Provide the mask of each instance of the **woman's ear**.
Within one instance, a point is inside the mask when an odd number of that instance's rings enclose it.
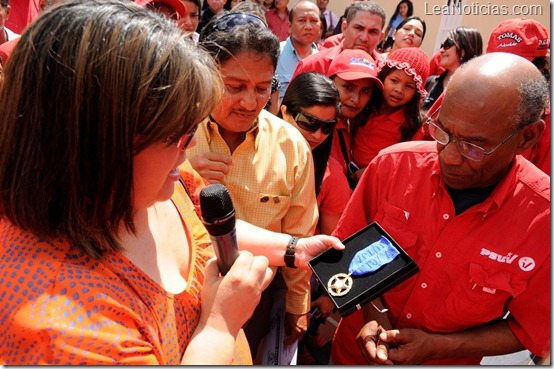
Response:
[[[465,55],[465,51],[462,50],[458,55],[459,55],[459,59],[460,63],[462,63],[464,59]]]
[[[281,114],[283,118],[284,119],[288,114],[288,110],[286,105],[282,104],[280,107]]]

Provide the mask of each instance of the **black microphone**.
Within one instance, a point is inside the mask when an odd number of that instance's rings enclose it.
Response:
[[[226,187],[221,184],[213,184],[205,187],[200,193],[200,204],[202,221],[209,234],[213,244],[218,265],[221,274],[224,275],[228,272],[238,255],[238,247],[236,239],[235,218],[235,210],[229,193]]]

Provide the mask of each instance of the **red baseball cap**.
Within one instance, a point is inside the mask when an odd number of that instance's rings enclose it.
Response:
[[[377,76],[378,74],[378,68],[373,58],[369,54],[362,50],[354,49],[345,49],[332,61],[328,70],[327,76],[330,77],[337,75],[342,79],[349,81],[368,78],[374,80],[375,85],[381,90],[384,86]]]
[[[492,32],[489,39],[486,52],[506,52],[518,55],[530,61],[539,56],[546,56],[549,48],[549,43],[548,32],[545,26],[535,20],[522,18],[516,18],[501,22]]]
[[[186,9],[185,5],[183,4],[181,0],[136,0],[135,2],[139,5],[143,6],[144,7],[152,3],[162,3],[168,6],[174,10],[177,14],[179,19],[185,16],[187,12]]]

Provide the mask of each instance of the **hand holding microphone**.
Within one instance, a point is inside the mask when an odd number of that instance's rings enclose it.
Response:
[[[202,221],[210,234],[217,260],[217,266],[212,262],[208,263],[204,272],[205,276],[202,292],[202,312],[200,320],[204,325],[214,328],[221,332],[228,330],[233,336],[237,335],[239,330],[251,316],[260,299],[262,291],[266,288],[272,278],[272,273],[266,257],[254,256],[249,251],[243,251],[239,254],[236,237],[235,218],[235,210],[226,187],[220,184],[215,184],[205,187],[200,194],[200,204],[202,215]]]
[[[202,221],[208,232],[212,241],[217,260],[218,266],[221,274],[225,276],[239,255],[236,237],[235,218],[235,210],[229,193],[226,187],[221,184],[212,184],[201,190],[200,197],[200,204]]]

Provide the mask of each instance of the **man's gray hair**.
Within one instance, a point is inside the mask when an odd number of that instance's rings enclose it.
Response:
[[[383,29],[386,22],[386,18],[384,9],[378,4],[370,0],[371,1],[356,1],[350,4],[347,11],[346,20],[348,24],[354,17],[357,12],[362,11],[377,15],[381,17],[382,21],[382,27]]]
[[[514,118],[514,122],[517,127],[528,125],[538,121],[543,114],[547,105],[549,93],[548,85],[544,77],[541,74],[540,78],[522,79],[517,87],[520,94],[520,100]]]

